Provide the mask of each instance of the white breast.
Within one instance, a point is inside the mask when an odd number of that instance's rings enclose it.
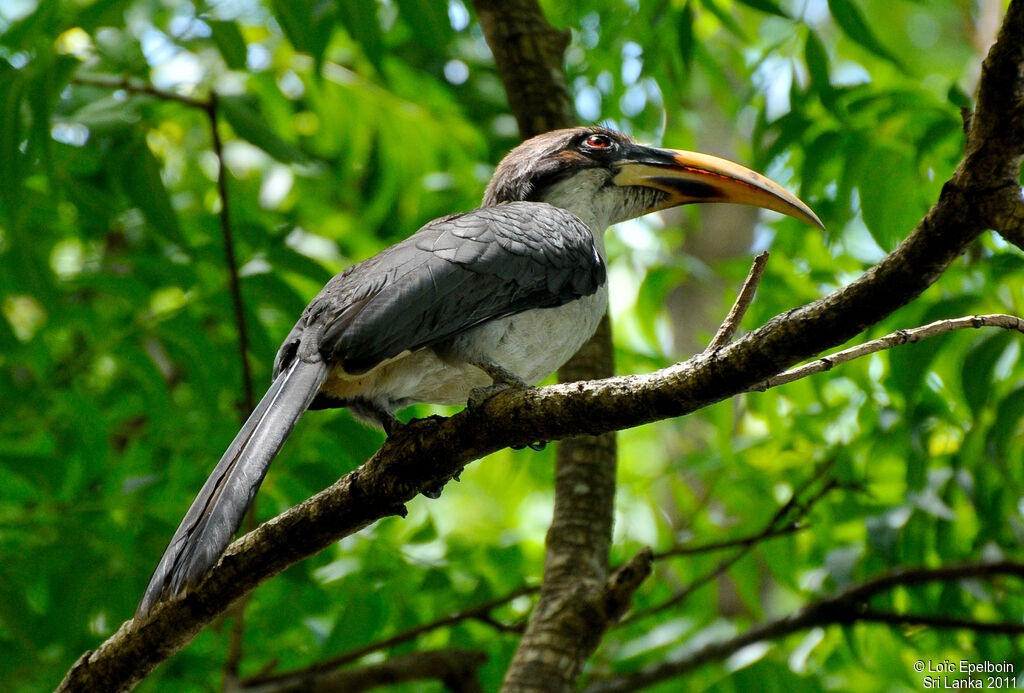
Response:
[[[324,389],[340,399],[361,398],[393,411],[417,402],[457,405],[465,404],[472,389],[491,384],[491,378],[465,360],[488,360],[514,373],[528,383],[535,384],[558,369],[591,337],[605,312],[607,304],[607,286],[602,286],[595,294],[559,307],[533,310],[489,322],[471,329],[455,340],[449,360],[443,360],[431,349],[422,349],[384,364],[361,376],[354,377],[335,371]]]

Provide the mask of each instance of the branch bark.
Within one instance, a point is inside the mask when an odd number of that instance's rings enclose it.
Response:
[[[871,341],[860,344],[781,373],[753,386],[751,390],[763,391],[818,373],[828,371],[840,364],[874,353],[906,344],[916,343],[925,339],[959,329],[979,329],[983,327],[995,327],[1024,333],[1024,320],[1016,316],[1000,314],[969,316],[955,319],[941,320],[916,328],[900,330]]]
[[[983,68],[977,108],[968,131],[966,156],[925,218],[897,249],[851,284],[808,305],[786,312],[723,348],[651,374],[558,385],[524,392],[501,392],[474,414],[464,411],[448,419],[424,421],[409,427],[406,434],[386,443],[367,463],[320,493],[236,541],[195,592],[181,600],[162,605],[144,624],[128,621],[96,651],[85,652],[68,673],[58,690],[126,690],[190,640],[199,630],[255,586],[303,558],[385,516],[404,513],[404,505],[422,490],[442,484],[467,463],[506,446],[604,433],[688,413],[748,389],[788,367],[843,342],[915,299],[983,230],[1020,217],[1019,165],[1024,152],[1024,117],[1021,66],[1024,61],[1024,0],[1014,0]]]
[[[242,681],[239,690],[244,692],[261,690],[261,686],[272,684],[286,686],[330,673],[371,653],[390,648],[415,639],[424,634],[437,629],[469,620],[477,620],[504,629],[513,629],[497,622],[490,616],[491,611],[519,597],[534,593],[537,588],[529,587],[522,587],[504,596],[453,614],[433,622],[405,630],[390,637],[299,670],[272,674],[252,676]]]
[[[356,693],[386,685],[421,680],[440,680],[453,693],[483,693],[483,689],[477,677],[477,671],[486,661],[486,655],[478,651],[447,649],[417,652],[395,657],[383,662],[343,671],[311,671],[303,678],[292,677],[286,680],[270,680],[236,689],[248,693],[328,693],[338,691]]]
[[[593,683],[584,689],[584,693],[628,693],[663,681],[681,676],[705,664],[722,660],[741,649],[758,642],[775,639],[810,628],[834,625],[849,625],[859,622],[874,622],[903,625],[925,625],[938,628],[965,628],[979,631],[1012,634],[1024,634],[1024,625],[1017,622],[982,622],[928,615],[900,614],[872,609],[867,603],[871,597],[897,587],[984,577],[1009,576],[1024,580],[1024,563],[1003,561],[992,563],[981,563],[930,569],[916,569],[893,572],[847,589],[835,595],[811,603],[785,617],[755,626],[733,638],[709,644],[690,654],[675,660],[661,662],[636,672],[607,678]]]
[[[606,627],[625,610],[626,586],[639,587],[639,581],[620,580],[621,571],[609,578],[608,567],[614,512],[617,452],[614,432],[598,436],[577,436],[566,439],[558,446],[553,519],[546,537],[545,569],[538,602],[506,675],[502,690],[508,692],[547,692],[572,690],[585,662],[596,648]],[[563,65],[563,55],[569,39],[568,31],[558,31],[548,24],[536,0],[495,1],[476,0],[475,7],[523,138],[576,123]],[[607,314],[593,338],[558,373],[562,383],[610,377],[615,373],[610,323]],[[650,559],[639,556],[630,577],[646,576],[650,570]]]

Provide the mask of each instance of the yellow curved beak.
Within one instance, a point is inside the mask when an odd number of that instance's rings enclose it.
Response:
[[[623,161],[617,164],[620,169],[612,181],[619,186],[645,186],[664,191],[669,196],[647,211],[651,212],[689,203],[724,202],[754,206],[779,212],[824,229],[823,224],[808,206],[777,183],[754,171],[728,160],[696,152],[636,146]]]

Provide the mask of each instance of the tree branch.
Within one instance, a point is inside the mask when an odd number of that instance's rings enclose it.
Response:
[[[221,207],[218,214],[228,276],[229,289],[232,299],[237,335],[243,394],[241,420],[245,421],[255,405],[250,364],[248,358],[248,334],[230,217],[230,203],[227,187],[227,171],[224,162],[223,144],[218,129],[218,97],[213,91],[205,100],[159,89],[149,84],[136,82],[123,78],[78,76],[71,81],[76,85],[123,91],[134,94],[149,96],[159,100],[174,102],[203,112],[208,120],[211,136],[211,146],[218,160],[217,189]]]
[[[413,640],[426,633],[467,620],[477,620],[498,627],[490,616],[491,611],[510,602],[519,597],[537,592],[537,587],[524,586],[504,596],[456,613],[430,623],[408,629],[390,637],[296,671],[265,675],[252,676],[242,681],[239,689],[246,691],[258,689],[262,685],[274,683],[286,686],[296,682],[306,681],[328,673],[360,659],[370,653],[392,648],[397,645]]]
[[[801,500],[803,494],[811,485],[825,476],[835,461],[831,460],[820,467],[792,496],[787,502],[776,511],[760,532],[741,544],[739,550],[719,562],[714,568],[691,582],[672,596],[659,604],[643,611],[638,611],[622,622],[623,625],[658,614],[683,602],[699,589],[725,573],[731,567],[750,552],[759,543],[786,530],[792,531],[799,526],[799,522],[808,514],[815,504],[831,491],[839,487],[839,483],[833,479],[828,479],[818,490],[805,500]]]
[[[404,513],[404,504],[424,489],[436,487],[468,463],[503,447],[584,434],[598,434],[686,414],[743,391],[791,366],[843,342],[915,299],[1006,207],[1007,199],[1019,200],[1017,173],[1024,143],[1024,109],[1019,108],[1022,79],[1019,70],[1024,43],[1024,0],[1012,1],[1005,22],[983,68],[978,103],[968,134],[968,153],[925,218],[900,246],[856,281],[808,305],[787,312],[719,350],[647,375],[626,376],[495,395],[476,414],[465,411],[446,419],[420,422],[383,446],[368,462],[320,493],[237,540],[194,592],[177,601],[162,604],[144,624],[128,621],[94,652],[83,653],[61,684],[60,690],[126,690],[186,643],[206,624],[256,585],[303,558],[385,516]],[[999,124],[1008,124],[1007,137],[999,132]],[[980,140],[992,136],[991,147]]]
[[[816,360],[767,379],[752,386],[749,390],[764,391],[818,373],[830,370],[837,365],[880,351],[911,343],[959,329],[978,329],[984,327],[997,327],[1024,333],[1024,320],[1018,317],[1004,314],[988,314],[936,321],[921,327],[896,331],[878,339],[869,341]]]
[[[198,99],[158,89],[149,84],[132,82],[125,78],[115,79],[80,77],[72,81],[78,85],[121,90],[177,103],[203,112],[207,118],[211,139],[211,145],[217,160],[217,189],[220,205],[218,216],[236,330],[238,337],[237,346],[241,372],[242,400],[239,415],[240,425],[244,423],[256,405],[249,355],[249,336],[232,228],[227,180],[228,174],[224,159],[224,149],[218,126],[219,118],[219,102],[216,92],[211,92],[206,99]],[[225,686],[230,688],[237,679],[242,656],[245,625],[244,614],[247,595],[233,607],[234,617],[231,628],[229,645],[223,667],[225,674]],[[243,529],[250,532],[256,525],[255,501],[246,513]]]
[[[726,345],[732,340],[747,310],[752,303],[769,258],[769,253],[765,251],[755,257],[747,277],[731,309],[706,349],[705,352],[713,351]]]
[[[486,661],[486,655],[482,652],[468,650],[447,649],[416,652],[395,657],[383,662],[343,671],[310,671],[306,677],[283,680],[270,680],[250,685],[246,684],[240,690],[246,693],[327,693],[331,691],[343,691],[350,693],[369,690],[381,686],[419,680],[441,680],[448,689],[457,693],[482,693],[483,689],[477,677],[477,671]]]
[[[617,453],[614,433],[596,437],[570,437],[558,446],[553,520],[546,537],[545,570],[538,603],[505,677],[503,692],[573,690],[580,672],[616,610],[607,608],[610,593],[608,567],[614,510]],[[576,123],[563,66],[563,54],[569,39],[568,31],[557,31],[547,22],[536,0],[477,0],[474,4],[523,138]],[[609,319],[605,316],[596,334],[559,372],[560,383],[603,378],[614,374],[613,351]],[[616,594],[625,599],[621,583]],[[632,575],[648,574],[638,569]]]
[[[886,623],[893,625],[923,625],[939,628],[965,628],[982,632],[1016,634],[1024,633],[1024,625],[1018,622],[979,622],[956,618],[899,614],[872,609],[866,603],[870,597],[897,587],[1005,575],[1024,580],[1024,563],[1004,561],[992,563],[980,563],[931,569],[917,569],[896,571],[845,590],[836,595],[813,602],[785,617],[757,625],[733,638],[709,644],[681,658],[652,665],[636,672],[607,678],[593,683],[584,689],[584,693],[628,693],[656,683],[681,676],[705,664],[723,659],[751,644],[774,639],[810,628],[831,625],[850,625],[860,621]]]

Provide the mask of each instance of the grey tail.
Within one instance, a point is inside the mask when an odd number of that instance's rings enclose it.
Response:
[[[152,576],[136,611],[136,619],[145,618],[161,600],[181,596],[196,583],[220,557],[237,531],[271,463],[300,417],[307,409],[327,377],[330,368],[318,359],[314,363],[297,357],[287,368],[279,374],[223,455],[181,522]]]

